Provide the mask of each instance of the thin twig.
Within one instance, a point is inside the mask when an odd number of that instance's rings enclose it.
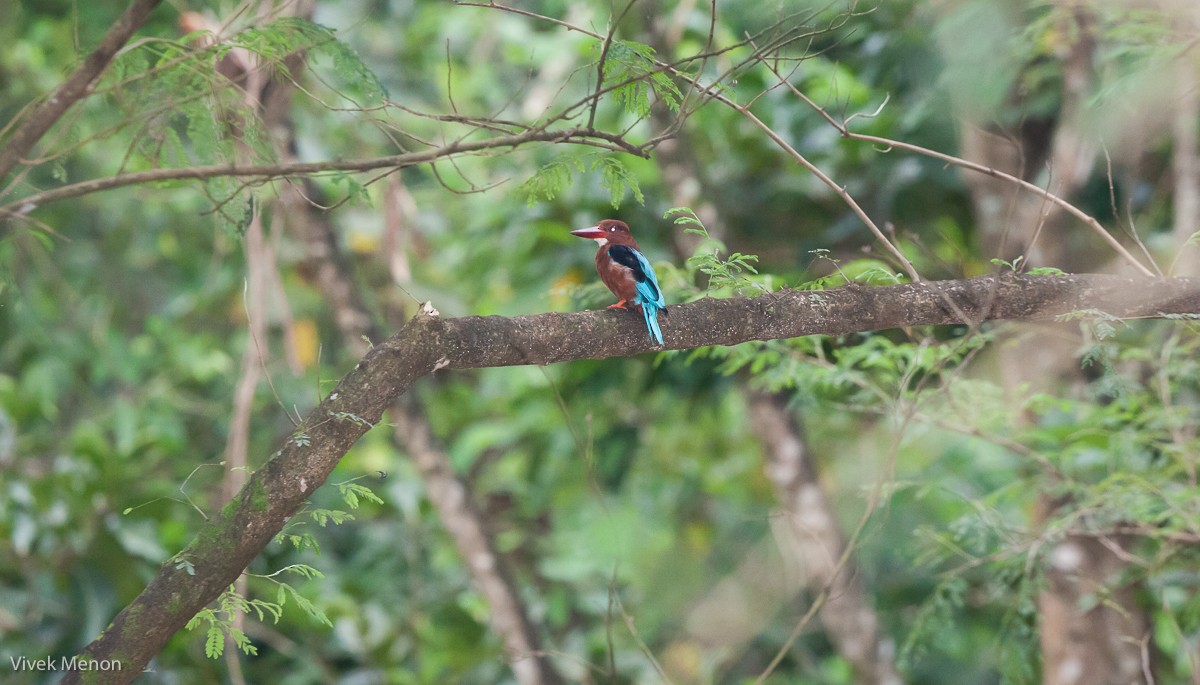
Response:
[[[775,143],[837,194],[866,225],[876,237],[900,264],[911,279],[915,282],[922,281],[915,268],[899,249],[883,232],[845,188],[837,183],[820,169],[797,151],[778,134],[745,107],[734,105],[735,109],[758,127]]]
[[[922,280],[911,263],[874,222],[848,192],[801,155],[768,126],[760,120],[745,105],[740,105],[716,89],[716,85],[703,85],[699,80],[699,76],[693,77],[670,64],[655,60],[656,67],[693,85],[702,94],[730,107],[749,119],[799,163],[815,175],[836,193],[867,226],[892,254],[914,282]],[[478,3],[456,2],[456,4],[496,9],[553,23],[598,39],[603,39],[600,35],[564,21],[531,12],[493,3],[486,4]],[[773,47],[777,49],[811,33],[796,35],[787,34],[773,42]],[[761,59],[762,51],[755,49],[752,60],[766,62]],[[738,44],[753,46],[753,37]],[[698,56],[687,61],[694,61]]]
[[[617,136],[601,131],[581,128],[558,130],[532,130],[514,135],[499,136],[480,141],[457,141],[431,150],[365,159],[250,165],[240,165],[235,162],[182,168],[156,169],[79,182],[36,193],[0,206],[0,212],[26,213],[29,208],[105,190],[148,183],[178,180],[200,180],[218,177],[248,178],[264,181],[292,176],[336,172],[360,172],[388,167],[404,168],[451,156],[476,153],[499,148],[512,148],[534,142],[569,142],[645,156],[639,149]]]
[[[884,137],[851,132],[844,123],[840,122],[791,83],[787,82],[789,89],[839,131],[842,136],[849,139],[875,143],[891,148],[901,149],[934,158],[946,163],[1007,181],[1039,196],[1059,207],[1086,224],[1123,258],[1142,274],[1152,278],[1156,274],[1140,262],[1093,217],[1064,199],[1044,188],[994,168],[920,146]]]
[[[611,20],[608,32],[602,42],[601,50],[597,66],[597,76],[595,88],[596,93],[600,93],[603,89],[605,64],[611,44],[619,23],[638,0],[629,0],[619,15]],[[587,124],[588,128],[593,128],[600,99],[598,96],[592,99]]]

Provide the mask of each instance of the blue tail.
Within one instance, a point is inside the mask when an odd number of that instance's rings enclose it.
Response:
[[[651,339],[659,345],[663,345],[664,342],[657,318],[659,308],[653,303],[642,302],[642,310]]]
[[[613,260],[629,269],[634,278],[636,294],[632,301],[640,305],[651,339],[659,345],[665,344],[657,318],[659,311],[666,312],[666,305],[653,267],[639,251],[627,246],[617,245],[609,248],[609,255]]]

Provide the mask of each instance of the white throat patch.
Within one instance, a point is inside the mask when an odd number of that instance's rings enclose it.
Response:
[[[604,245],[608,244],[608,240],[605,236],[601,238],[596,238],[594,239],[598,244],[601,247],[606,246]]]

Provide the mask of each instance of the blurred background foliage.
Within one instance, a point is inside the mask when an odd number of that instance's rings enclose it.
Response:
[[[1194,537],[1199,527],[1195,479],[1197,368],[1195,327],[1187,321],[1128,324],[1084,321],[1082,344],[1061,364],[1088,372],[1083,383],[1007,383],[995,345],[1050,332],[1005,326],[931,331],[923,343],[898,332],[768,343],[595,362],[459,372],[426,380],[414,393],[515,573],[525,601],[560,672],[590,682],[658,682],[652,653],[675,682],[750,683],[785,642],[817,590],[775,600],[743,643],[706,645],[698,607],[749,558],[771,556],[776,499],[763,470],[763,444],[749,425],[745,386],[788,392],[839,520],[855,537],[855,563],[907,682],[919,683],[1039,682],[1035,605],[1043,547],[1074,526],[1121,522],[1144,527],[1130,576],[1153,620],[1159,682],[1193,682],[1200,623]],[[293,236],[271,232],[278,272],[264,340],[246,331],[244,225],[249,211],[280,212],[267,185],[214,211],[214,202],[237,185],[216,180],[119,189],[47,205],[0,231],[0,658],[72,654],[94,637],[221,504],[220,484],[240,355],[246,344],[262,347],[265,376],[254,397],[249,455],[256,467],[292,432],[292,423],[355,362]],[[447,316],[531,313],[606,305],[592,271],[592,249],[565,232],[611,216],[629,221],[675,302],[701,294],[675,245],[683,229],[664,217],[672,194],[655,159],[620,158],[633,185],[606,188],[587,148],[546,145],[406,169],[388,180],[334,173],[315,178],[362,289],[396,327],[426,299]],[[273,544],[249,569],[267,575],[296,562],[316,567],[325,577],[287,579],[328,618],[331,628],[289,604],[280,621],[246,621],[258,655],[240,657],[245,683],[509,683],[512,674],[481,597],[425,497],[420,475],[381,425],[349,453],[311,505],[354,514],[339,526],[299,517],[289,532],[310,532],[319,549]],[[390,101],[421,112],[484,114],[531,122],[592,88],[597,41],[527,17],[427,0],[317,1],[313,18],[341,42],[310,41],[310,67],[291,113],[303,161],[392,155],[398,135],[439,140],[445,124],[379,105]],[[1011,125],[1058,116],[1063,42],[1057,3],[887,0],[816,34],[794,82],[837,117],[874,112],[856,130],[955,153],[968,114]],[[174,1],[156,11],[140,35],[158,38],[124,54],[99,91],[52,131],[45,148],[68,153],[34,166],[3,202],[39,188],[163,164],[209,164],[241,154],[269,163],[279,154],[267,141],[239,148],[206,113],[244,107],[197,64],[194,83],[138,78],[157,58],[179,52],[179,12],[206,12],[247,47],[267,53],[295,48],[276,33],[252,34],[256,5]],[[683,124],[705,200],[719,209],[727,249],[758,256],[761,276],[794,288],[862,263],[899,272],[839,198],[798,167],[734,110],[710,104]],[[813,111],[781,87],[757,98],[753,111],[893,229],[925,278],[953,278],[996,270],[973,228],[972,198],[959,173],[940,162],[843,139]],[[1091,96],[1095,129],[1113,136],[1117,205],[1162,263],[1171,262],[1170,136],[1150,133],[1137,154],[1122,151],[1121,130],[1169,97],[1162,71],[1195,36],[1162,11],[1096,2],[1103,78]],[[113,3],[21,2],[0,6],[0,122],[54,87],[117,16]],[[816,624],[805,629],[768,683],[854,683],[852,669]],[[727,44],[785,17],[823,27],[846,13],[845,5],[788,0],[719,11],[714,37]],[[702,51],[709,26],[706,3],[641,3],[622,18],[617,37],[646,43],[649,23],[666,16],[678,34],[675,57]],[[156,660],[146,682],[217,683],[230,679],[227,661],[206,658],[203,632],[182,632]],[[404,290],[394,287],[381,254],[388,193],[402,193]],[[530,9],[603,32],[613,12],[608,3],[542,1]],[[647,138],[652,125],[608,98],[597,111],[597,127]],[[548,164],[572,159],[569,182],[531,203],[520,187]],[[1115,223],[1102,159],[1079,202],[1107,223]],[[738,74],[728,93],[745,103],[774,82],[760,66]],[[1038,492],[1074,502],[1039,530],[1033,521]],[[353,480],[380,497],[351,510],[333,484]],[[251,578],[249,596],[275,597],[274,580]],[[183,91],[197,94],[190,104],[154,109]],[[42,675],[5,672],[4,682],[41,682]],[[705,66],[714,75],[731,65],[725,55]]]

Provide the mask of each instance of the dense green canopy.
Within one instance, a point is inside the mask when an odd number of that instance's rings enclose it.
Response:
[[[122,25],[114,3],[27,2],[0,6],[0,564],[0,682],[57,682],[68,656],[150,660],[144,682],[220,683],[1193,683],[1200,672],[1197,305],[1200,216],[1200,21],[1190,3],[1056,2],[553,2],[137,2]],[[672,312],[661,318],[667,349],[652,350],[637,312],[528,316],[602,308],[613,302],[592,268],[595,245],[567,233],[605,218],[627,221],[657,272]]]

